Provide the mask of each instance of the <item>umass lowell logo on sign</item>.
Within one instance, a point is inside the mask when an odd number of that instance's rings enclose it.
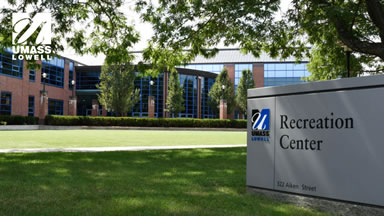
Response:
[[[254,141],[269,141],[270,127],[270,109],[263,109],[260,111],[257,109],[253,110],[252,109],[251,126],[251,140]]]

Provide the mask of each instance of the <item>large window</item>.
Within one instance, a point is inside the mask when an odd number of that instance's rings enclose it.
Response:
[[[52,99],[48,99],[48,115],[63,115],[63,101],[61,100]]]
[[[48,61],[43,61],[42,64],[42,74],[44,73],[48,74],[46,79],[41,78],[42,82],[44,82],[49,85],[52,85],[58,87],[64,87],[64,59],[56,57],[53,58],[53,59],[47,62]]]
[[[252,73],[252,64],[236,64],[235,67],[235,90],[236,90],[240,80],[242,76],[242,71],[245,70],[250,70]]]
[[[217,118],[217,116],[209,103],[209,99],[208,95],[210,90],[215,82],[215,78],[211,78],[203,77],[202,80],[202,84],[201,89],[202,87],[201,94],[202,95],[201,102],[202,106],[201,109],[202,117],[203,119],[212,118]]]
[[[163,74],[158,74],[160,75],[156,78],[148,77],[139,77],[137,76],[134,83],[135,83],[135,88],[140,89],[140,101],[133,107],[131,112],[128,112],[128,116],[139,117],[147,117],[148,115],[148,99],[149,95],[154,96],[155,102],[155,117],[163,117]],[[151,87],[150,83],[151,79],[154,83]]]
[[[34,116],[34,101],[35,97],[33,96],[29,96],[28,99],[28,116]]]
[[[71,62],[69,64],[69,81],[68,86],[69,84],[69,89],[73,90],[72,89],[73,87],[72,85],[72,81],[74,78],[73,79],[74,69],[74,64],[75,63]]]
[[[273,86],[288,85],[300,83],[305,82],[303,78],[307,77],[311,74],[307,71],[306,67],[307,63],[302,63],[298,64],[292,63],[267,63],[269,64],[264,64],[264,86]]]
[[[181,67],[189,69],[199,70],[204,71],[210,72],[218,74],[223,70],[224,66],[223,64],[189,64],[191,65],[181,66]]]
[[[76,89],[97,89],[96,86],[96,85],[100,83],[100,71],[84,72],[79,72],[77,69],[76,76]]]
[[[9,92],[1,92],[0,105],[0,115],[11,115],[12,103],[12,94]]]
[[[196,76],[179,74],[180,83],[183,87],[184,92],[184,96],[183,94],[185,108],[183,112],[179,113],[178,117],[185,118],[197,118],[197,78]]]
[[[12,60],[12,53],[7,51],[3,51],[5,52],[0,53],[0,74],[8,75],[11,76],[23,79],[23,61],[21,60]]]

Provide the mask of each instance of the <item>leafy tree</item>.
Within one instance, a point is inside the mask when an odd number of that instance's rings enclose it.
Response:
[[[157,5],[147,0],[140,0],[137,5],[137,10],[142,12],[142,19],[153,24],[155,33],[152,39],[152,49],[145,50],[147,56],[153,56],[152,53],[156,53],[156,58],[161,59],[155,49],[165,49],[170,51],[174,57],[182,60],[182,56],[187,56],[186,60],[191,59],[200,54],[207,57],[214,55],[218,49],[208,49],[222,43],[226,45],[239,45],[244,52],[250,52],[257,58],[263,50],[272,56],[286,58],[292,55],[299,60],[306,56],[310,57],[311,51],[310,46],[316,46],[312,51],[312,59],[322,57],[330,60],[338,53],[337,60],[328,62],[334,73],[341,74],[346,71],[344,61],[340,61],[342,52],[340,52],[342,45],[349,47],[353,52],[354,57],[360,65],[354,66],[354,70],[361,68],[363,64],[376,65],[378,59],[382,62],[384,58],[384,2],[380,0],[335,1],[321,0],[293,0],[290,9],[279,18],[275,18],[279,10],[280,0],[245,0],[231,1],[225,0],[205,1],[159,0]],[[324,79],[323,70],[313,70],[314,66],[311,71],[318,74],[311,78]],[[323,55],[315,54],[320,50]],[[383,69],[377,65],[376,70]],[[165,59],[167,53],[162,53]],[[190,51],[184,51],[186,47]]]
[[[72,47],[78,54],[83,54],[90,53],[96,55],[101,53],[106,54],[106,63],[118,63],[128,61],[133,58],[128,49],[134,45],[139,40],[139,36],[132,26],[127,24],[128,20],[121,11],[124,4],[124,0],[92,0],[82,1],[74,0],[64,1],[42,0],[23,0],[19,1],[11,0],[7,0],[9,7],[1,9],[0,18],[0,51],[5,48],[12,46],[12,13],[19,12],[27,12],[27,9],[33,8],[32,18],[38,12],[50,11],[52,15],[52,37],[51,48],[54,55],[63,50],[65,45]],[[31,38],[26,42],[29,44],[34,43],[33,38]],[[81,28],[75,28],[75,26],[81,26]]]
[[[184,104],[183,106],[184,101],[183,96],[183,88],[180,84],[179,77],[179,75],[176,70],[171,70],[168,86],[168,95],[166,104],[167,106],[167,111],[171,113],[172,114],[176,114],[183,111],[184,109]]]
[[[135,88],[134,84],[135,76],[134,66],[128,63],[123,63],[119,64],[109,65],[106,62],[103,67],[100,76],[101,83],[96,86],[101,91],[98,97],[99,102],[106,107],[107,110],[115,112],[117,116],[120,116],[127,112],[139,101],[140,97],[140,90]]]
[[[220,74],[217,77],[215,82],[210,90],[208,94],[211,106],[212,104],[214,109],[216,107],[215,111],[217,112],[220,102],[221,99],[225,99],[227,102],[227,113],[229,114],[233,112],[235,107],[235,100],[233,84],[228,75],[228,69],[224,67]],[[223,84],[225,86],[224,91],[222,88]]]
[[[237,107],[241,113],[246,115],[247,113],[247,90],[254,87],[254,82],[252,72],[249,70],[243,70],[242,73],[242,77],[241,77],[237,88],[237,92],[235,100],[236,100]]]

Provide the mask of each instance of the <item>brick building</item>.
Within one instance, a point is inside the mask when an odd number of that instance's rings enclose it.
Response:
[[[3,51],[0,55],[0,115],[11,115],[36,116],[42,119],[46,115],[86,115],[101,116],[114,115],[105,110],[97,101],[97,90],[96,85],[99,81],[101,66],[88,66],[63,57],[58,57],[48,61],[39,62],[42,68],[34,70],[28,70],[25,62],[11,59],[11,53]],[[283,61],[278,59],[272,59],[263,53],[258,59],[249,54],[243,54],[237,49],[221,49],[215,57],[209,59],[199,56],[190,64],[178,67],[180,82],[184,88],[185,110],[173,117],[188,118],[219,118],[218,113],[213,112],[208,103],[208,93],[215,81],[216,76],[225,66],[228,70],[229,75],[236,90],[243,69],[248,69],[252,71],[255,83],[255,87],[259,87],[294,84],[304,82],[303,78],[310,75],[306,69],[307,60],[297,64],[294,59],[287,59]],[[169,117],[165,110],[168,81],[168,73],[162,73],[157,78],[145,77],[138,77],[135,81],[135,86],[140,89],[141,95],[139,103],[134,106],[127,116],[140,117]],[[228,115],[228,118],[241,118],[238,112]],[[138,62],[142,52],[136,52]],[[76,81],[75,90],[71,84],[72,80]],[[47,74],[46,78],[41,77],[43,73]],[[153,85],[149,84],[152,79]]]

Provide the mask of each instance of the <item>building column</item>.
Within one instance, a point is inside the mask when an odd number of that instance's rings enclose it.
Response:
[[[264,64],[260,63],[262,64],[253,64],[252,71],[254,83],[255,88],[264,87]]]
[[[68,115],[72,116],[76,116],[77,114],[77,97],[75,96],[70,96],[69,101],[69,111]]]
[[[227,104],[226,100],[222,99],[220,101],[220,119],[227,119]]]
[[[155,116],[155,101],[154,96],[149,96],[148,99],[148,118],[154,118]]]
[[[40,96],[39,113],[39,124],[44,124],[45,118],[48,114],[48,93],[49,92],[41,90],[43,91],[40,91]]]
[[[103,117],[107,116],[107,110],[106,110],[104,105],[102,105],[102,116],[105,116]]]
[[[164,72],[163,83],[163,118],[168,118],[169,116],[168,112],[166,112],[166,107],[167,109],[166,105],[168,92],[168,72]]]
[[[235,88],[235,65],[233,64],[226,64],[228,65],[223,65],[227,68],[228,72],[228,75],[231,81],[232,81],[232,86],[234,90]],[[226,114],[226,118],[230,119],[234,119],[234,112],[233,112],[229,114]],[[226,102],[225,104],[227,105]]]
[[[92,101],[92,111],[91,115],[94,116],[98,116],[99,106],[98,100],[94,99]]]
[[[197,78],[197,118],[200,119],[201,119],[201,97],[202,99],[201,90],[201,78],[199,75]]]

